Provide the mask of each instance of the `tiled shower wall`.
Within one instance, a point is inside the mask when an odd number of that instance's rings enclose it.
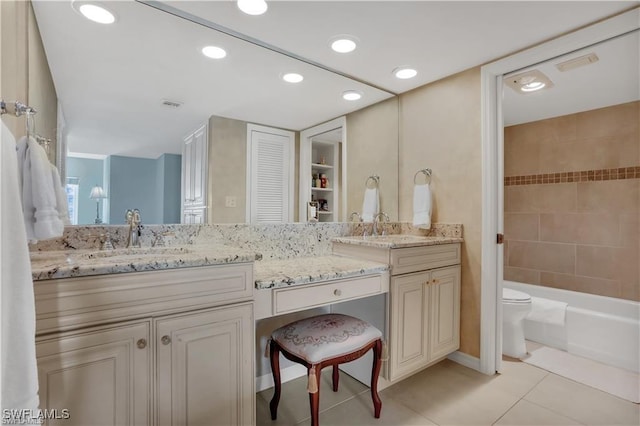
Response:
[[[505,253],[504,279],[557,288],[640,301],[640,101],[613,106],[505,128]]]

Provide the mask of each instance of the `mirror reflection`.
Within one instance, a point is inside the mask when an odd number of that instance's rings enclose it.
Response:
[[[380,188],[386,213],[397,218],[397,99],[389,93],[220,32],[138,2],[106,2],[116,19],[108,26],[87,20],[65,2],[34,1],[30,40],[29,102],[39,110],[35,123],[40,133],[55,140],[50,156],[67,180],[73,222],[79,224],[105,223],[123,224],[126,209],[139,208],[144,223],[244,222],[251,219],[252,181],[256,180],[250,165],[250,124],[293,132],[293,142],[283,180],[287,180],[288,196],[283,198],[282,210],[290,211],[281,221],[307,221],[299,213],[304,194],[300,191],[300,132],[340,116],[354,122],[353,133],[349,127],[348,143],[340,143],[340,152],[352,151],[365,153],[380,140],[390,155],[379,165],[379,151],[374,162],[347,156],[336,172],[344,186],[331,221],[346,220],[346,210],[360,210],[366,175],[379,174],[388,185],[388,192]],[[201,50],[208,45],[224,48],[227,57],[216,59],[205,56]],[[305,76],[300,83],[289,83],[281,78],[290,71]],[[351,89],[363,95],[359,101],[345,101],[341,95]],[[90,197],[95,186],[103,189],[102,197]],[[366,120],[371,120],[371,133]]]

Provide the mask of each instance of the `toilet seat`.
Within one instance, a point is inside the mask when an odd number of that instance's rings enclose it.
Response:
[[[502,298],[503,302],[516,304],[520,303],[524,304],[531,303],[531,296],[526,293],[507,288],[503,288],[503,296]]]

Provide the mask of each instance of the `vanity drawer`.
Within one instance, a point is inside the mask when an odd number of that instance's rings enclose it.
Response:
[[[297,311],[363,297],[379,294],[388,291],[388,286],[384,285],[385,279],[388,283],[388,274],[334,281],[319,284],[309,285],[302,285],[286,288],[273,290],[273,311],[274,315]]]
[[[391,249],[391,263],[392,267],[391,274],[396,275],[420,271],[447,266],[458,264],[461,262],[460,244],[447,244],[419,247]]]

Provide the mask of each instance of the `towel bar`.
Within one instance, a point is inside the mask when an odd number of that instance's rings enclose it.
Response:
[[[431,180],[432,170],[428,168],[424,168],[426,169],[422,169],[416,172],[414,176],[414,184],[417,184],[416,180],[417,178],[421,173],[425,175],[427,178],[426,184],[430,184]]]

